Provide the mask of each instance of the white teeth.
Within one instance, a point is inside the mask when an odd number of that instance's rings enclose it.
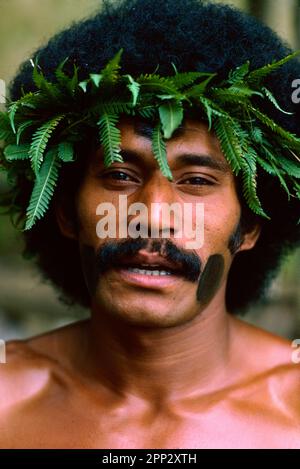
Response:
[[[171,275],[171,272],[163,270],[153,270],[134,268],[127,268],[128,271],[146,275],[150,275],[155,276],[153,275],[160,276]]]

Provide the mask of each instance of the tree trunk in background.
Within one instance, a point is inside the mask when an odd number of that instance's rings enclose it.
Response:
[[[248,0],[249,8],[249,12],[263,21],[273,29],[277,31],[281,37],[289,43],[294,48],[298,46],[299,42],[298,32],[299,28],[299,20],[297,21],[299,14],[299,0],[265,0],[261,1],[255,0]]]

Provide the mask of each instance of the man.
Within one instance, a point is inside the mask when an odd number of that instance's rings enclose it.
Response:
[[[91,318],[27,340],[11,342],[7,348],[7,364],[1,367],[0,447],[5,448],[300,448],[300,366],[292,362],[290,342],[242,322],[232,314],[241,312],[262,295],[288,247],[295,248],[299,240],[299,228],[296,224],[299,206],[298,200],[288,200],[272,177],[261,177],[260,196],[272,219],[267,221],[250,212],[244,201],[239,181],[225,158],[218,138],[205,121],[188,116],[166,145],[168,163],[173,175],[172,182],[162,174],[153,156],[151,137],[153,130],[148,120],[123,115],[118,125],[121,135],[121,150],[124,161],[104,166],[103,147],[90,145],[86,136],[82,140],[81,159],[65,170],[49,213],[29,231],[24,232],[27,250],[37,255],[41,270],[72,300],[90,306]],[[105,1],[105,9],[94,18],[78,24],[54,38],[39,53],[39,66],[51,78],[55,66],[67,55],[89,72],[99,68],[119,47],[125,47],[125,72],[151,73],[158,62],[167,74],[172,61],[182,72],[194,69],[222,73],[249,60],[257,67],[285,56],[288,51],[271,31],[245,15],[228,7],[203,4],[195,0],[136,0],[120,2],[114,6]],[[124,215],[119,205],[119,195],[126,196],[128,204],[141,203],[150,211],[140,224],[147,225],[148,237],[103,239],[97,235],[98,204],[109,203],[116,209],[116,234]],[[190,250],[186,248],[187,235],[176,237],[177,229],[174,216],[165,224],[160,203],[195,204],[204,203],[203,244]],[[276,97],[300,70],[299,64],[293,61],[269,81]],[[10,88],[13,99],[20,97],[20,84],[28,91],[34,87],[26,64]],[[299,134],[297,114],[280,121],[285,128]],[[299,113],[284,90],[281,106]],[[28,188],[24,186],[22,204],[28,204]],[[135,217],[126,214],[127,225]],[[167,238],[162,235],[165,228],[170,230]]]

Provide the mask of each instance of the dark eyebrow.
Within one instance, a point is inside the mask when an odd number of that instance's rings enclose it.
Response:
[[[203,166],[211,168],[225,173],[229,172],[229,166],[226,161],[217,160],[217,159],[209,155],[203,154],[199,154],[190,153],[186,154],[182,154],[176,158],[176,166],[183,166],[188,165]]]
[[[174,167],[178,168],[181,167],[191,165],[208,167],[215,170],[226,173],[229,171],[229,167],[227,163],[216,159],[209,155],[205,154],[200,154],[189,153],[185,154],[181,154],[176,157],[175,156]],[[127,149],[121,149],[120,153],[125,163],[126,162],[141,165],[146,167],[145,161],[141,156],[140,152],[135,150]]]
[[[135,150],[127,149],[121,149],[120,152],[121,157],[123,158],[124,162],[132,163],[138,165],[146,166],[144,159],[141,157],[141,153]]]

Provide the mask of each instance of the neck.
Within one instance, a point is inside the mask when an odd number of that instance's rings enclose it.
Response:
[[[151,402],[160,402],[164,399],[175,401],[217,388],[219,384],[224,384],[225,374],[229,360],[229,332],[230,318],[221,302],[212,301],[210,305],[193,319],[183,325],[167,328],[146,328],[124,323],[109,315],[97,310],[97,306],[93,306],[91,320],[88,324],[87,347],[89,369],[98,380],[116,393],[125,396],[133,395]]]

